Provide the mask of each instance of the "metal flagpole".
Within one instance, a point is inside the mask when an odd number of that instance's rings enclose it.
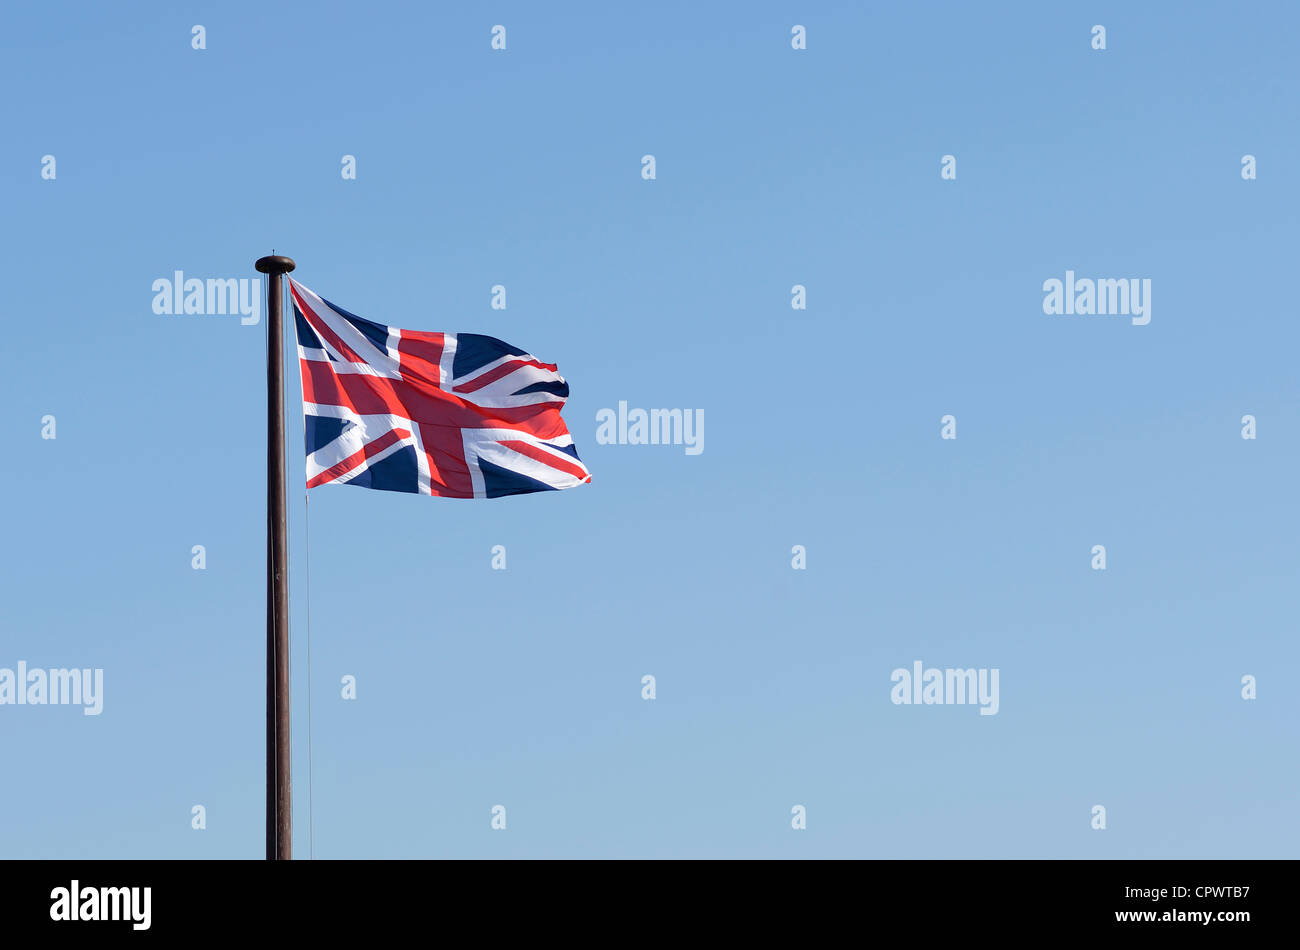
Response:
[[[287,861],[292,855],[291,824],[289,662],[283,382],[283,275],[295,270],[295,262],[286,256],[260,257],[254,264],[257,271],[268,275],[267,300],[268,333],[267,352],[267,714],[266,739],[266,859]]]

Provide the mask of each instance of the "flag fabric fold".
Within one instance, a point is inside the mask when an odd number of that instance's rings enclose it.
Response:
[[[554,364],[544,363],[522,349],[486,335],[398,329],[358,317],[325,300],[290,278],[303,392],[307,487],[340,484],[447,497],[482,498],[570,488],[591,480],[560,413],[570,390]]]

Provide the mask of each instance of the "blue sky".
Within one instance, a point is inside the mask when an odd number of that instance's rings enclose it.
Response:
[[[16,458],[2,473],[7,543],[0,552],[0,666],[103,668],[105,709],[0,705],[0,854],[10,857],[260,857],[263,847],[265,329],[229,316],[156,316],[151,283],[160,277],[253,278],[252,260],[274,249],[297,259],[297,279],[355,314],[400,327],[493,334],[558,364],[573,389],[565,414],[594,483],[571,491],[471,502],[325,486],[310,495],[310,681],[307,672],[308,567],[296,368],[288,371],[297,857],[1288,857],[1298,851],[1295,581],[1299,560],[1296,263],[1297,15],[1292,5],[964,4],[472,5],[183,3],[104,8],[10,3],[0,15],[2,101],[6,364],[0,431]],[[891,671],[925,665],[1000,669],[1000,710],[891,704]],[[1152,318],[1044,315],[1042,282],[1066,274],[1152,280]],[[596,444],[596,412],[619,404],[704,410],[706,448]],[[489,49],[493,24],[507,27],[507,50]],[[792,25],[807,27],[807,50],[790,49]],[[490,308],[492,285],[507,286],[507,310]],[[790,308],[792,285],[807,286],[807,310]],[[1090,569],[1094,544],[1107,546],[1107,570]],[[940,180],[943,155],[956,156],[957,180]],[[791,569],[791,546],[806,546],[807,570]],[[957,417],[957,439],[939,438],[943,415]],[[340,698],[342,676],[357,677],[357,700]],[[496,544],[507,546],[508,570],[489,567]],[[507,806],[507,830],[489,827],[495,804]],[[194,544],[206,546],[207,570],[190,569]],[[1256,416],[1258,438],[1241,439],[1242,415]],[[1107,829],[1089,827],[1094,804],[1107,807]],[[807,807],[807,830],[791,829],[793,805]],[[1106,26],[1107,49],[1091,49],[1092,25]],[[657,699],[641,699],[642,675],[656,676]],[[1245,674],[1258,677],[1258,699],[1241,698]],[[656,156],[656,180],[641,179],[642,155]]]

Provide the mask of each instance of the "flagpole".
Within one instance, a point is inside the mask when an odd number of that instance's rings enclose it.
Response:
[[[291,823],[289,661],[285,484],[283,365],[283,275],[295,270],[295,262],[286,256],[266,256],[254,262],[257,271],[268,275],[267,298],[268,336],[267,355],[267,559],[266,860],[289,860],[292,855]]]

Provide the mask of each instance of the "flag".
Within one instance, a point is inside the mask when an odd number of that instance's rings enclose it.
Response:
[[[456,498],[493,497],[573,487],[591,480],[560,414],[570,389],[555,365],[544,363],[519,348],[485,335],[399,329],[363,319],[327,301],[290,278],[302,379],[307,488],[332,483]]]

